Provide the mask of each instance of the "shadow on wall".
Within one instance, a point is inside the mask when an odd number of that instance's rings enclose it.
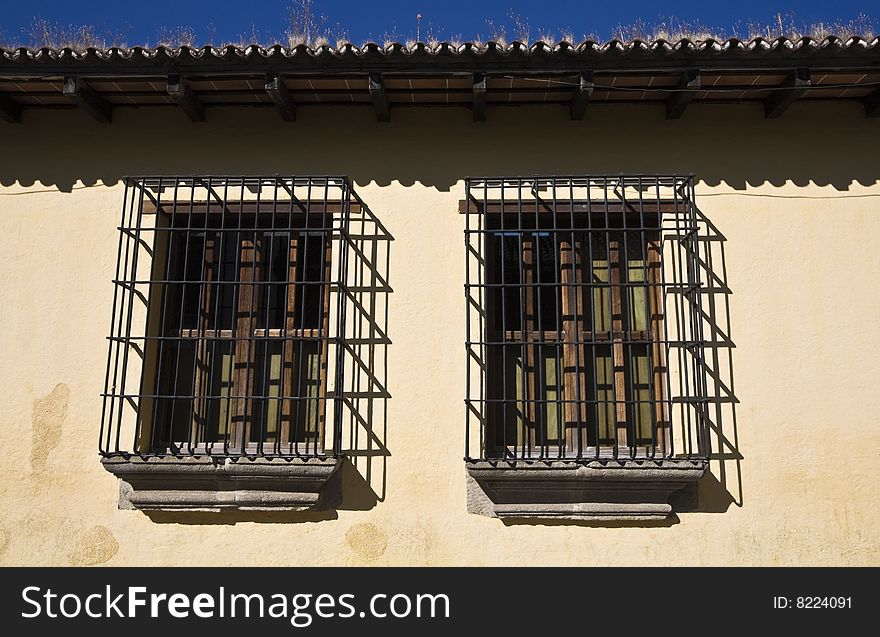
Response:
[[[377,123],[372,109],[349,107],[302,107],[294,124],[282,123],[273,109],[207,108],[207,122],[192,125],[177,108],[136,109],[117,107],[112,125],[98,124],[79,110],[26,111],[21,124],[0,124],[6,152],[0,154],[0,185],[55,193],[117,185],[126,174],[348,174],[356,186],[417,185],[448,192],[459,190],[464,176],[497,174],[696,173],[700,184],[725,184],[738,191],[764,185],[830,186],[842,193],[856,185],[877,185],[877,168],[863,158],[874,156],[880,119],[865,118],[860,103],[796,103],[782,119],[766,120],[760,105],[692,105],[681,120],[666,120],[662,106],[590,106],[585,121],[570,121],[566,107],[490,108],[487,123],[473,124],[470,109],[394,109],[391,123]],[[344,392],[347,453],[352,460],[343,467],[344,509],[368,509],[384,499],[387,467],[388,316],[391,234],[369,209],[361,220],[352,220],[352,282],[348,291],[351,331],[345,344],[348,362]],[[710,231],[703,250],[704,314],[710,402],[708,412],[713,438],[712,474],[700,486],[700,506],[719,511],[744,503],[736,422],[729,288],[722,232],[703,216]],[[336,516],[334,511],[297,514],[266,514],[266,522],[322,520]],[[115,225],[119,208],[95,210]],[[4,201],[5,215],[15,211],[16,192]],[[850,193],[846,197],[873,197],[877,194]],[[235,516],[214,521],[234,524]],[[847,152],[825,152],[842,146]],[[759,196],[792,197],[783,193]]]
[[[737,400],[734,385],[733,350],[736,346],[732,338],[730,303],[732,292],[728,279],[725,251],[726,238],[698,207],[696,211],[698,223],[701,227],[698,234],[699,250],[698,254],[702,292],[699,306],[702,320],[706,377],[706,390],[707,404],[705,414],[710,435],[710,470],[699,483],[696,506],[690,508],[686,502],[679,509],[714,513],[726,511],[731,503],[743,506],[743,494],[741,468],[743,456],[739,449],[736,413]]]
[[[344,386],[341,395],[343,403],[343,454],[350,462],[350,479],[346,482],[343,472],[343,500],[338,509],[366,510],[385,500],[389,451],[387,445],[388,377],[388,348],[392,343],[388,335],[388,312],[390,295],[393,291],[389,284],[392,235],[362,200],[360,211],[351,217],[349,231],[347,284],[342,292],[347,295],[346,334],[343,345],[345,352]]]
[[[880,120],[865,117],[861,103],[836,103],[798,102],[780,119],[765,119],[761,104],[719,105],[693,104],[681,120],[666,120],[663,105],[590,105],[585,121],[571,121],[565,106],[490,107],[486,123],[474,123],[468,108],[416,108],[393,110],[391,123],[378,123],[372,108],[319,106],[299,108],[297,123],[283,123],[273,108],[207,108],[207,122],[193,125],[180,110],[172,108],[115,108],[113,125],[100,124],[79,110],[26,110],[21,124],[0,123],[6,152],[0,159],[0,184],[30,186],[37,183],[67,192],[84,186],[116,184],[124,174],[348,174],[357,185],[420,184],[448,192],[466,175],[506,174],[639,173],[687,174],[696,171],[701,182],[713,186],[723,183],[740,192],[750,186],[785,184],[831,186],[843,192],[854,184],[877,184],[877,170],[862,158],[873,156]],[[847,152],[832,152],[844,141]]]

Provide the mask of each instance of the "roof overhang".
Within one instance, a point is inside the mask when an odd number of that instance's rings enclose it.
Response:
[[[474,120],[483,120],[486,110],[501,105],[555,104],[568,106],[573,119],[581,119],[592,103],[665,103],[667,118],[680,118],[690,103],[763,102],[766,117],[778,117],[795,101],[859,100],[868,116],[880,114],[880,39],[828,39],[725,41],[635,42],[533,44],[438,44],[432,47],[420,42],[408,47],[401,44],[329,47],[240,47],[93,49],[78,52],[70,49],[0,49],[0,118],[19,122],[23,111],[37,108],[82,108],[101,121],[111,121],[115,107],[180,107],[194,122],[204,119],[204,107],[245,106],[276,108],[285,121],[295,121],[296,107],[328,104],[373,106],[380,120],[388,120],[392,109],[405,106],[457,106],[474,108]]]

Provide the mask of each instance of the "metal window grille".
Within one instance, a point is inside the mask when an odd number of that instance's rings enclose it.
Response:
[[[707,458],[708,446],[705,411],[706,371],[704,366],[697,222],[693,176],[617,176],[492,177],[466,179],[465,217],[467,326],[466,459],[527,460],[564,459],[588,461],[618,459]]]
[[[356,196],[344,177],[256,177],[188,176],[127,178],[120,232],[99,449],[102,455],[331,456],[340,453],[341,411],[338,398],[329,398],[333,386],[342,388],[343,348],[339,346],[345,327],[346,244],[350,211]]]

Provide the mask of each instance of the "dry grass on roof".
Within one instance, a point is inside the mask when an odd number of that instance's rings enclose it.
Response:
[[[748,21],[721,28],[690,20],[672,17],[649,21],[640,19],[631,24],[620,24],[604,35],[585,29],[585,25],[550,28],[533,26],[529,19],[510,11],[505,16],[486,19],[483,29],[468,36],[446,33],[436,28],[427,14],[410,30],[400,31],[395,27],[362,43],[375,42],[386,47],[401,42],[410,50],[419,42],[434,50],[442,41],[457,47],[468,41],[482,46],[490,41],[505,46],[515,41],[529,46],[544,43],[552,46],[564,42],[575,45],[588,41],[605,42],[610,40],[654,42],[660,40],[671,42],[686,40],[698,43],[707,40],[723,41],[732,38],[742,40],[787,38],[794,41],[806,37],[818,40],[833,36],[843,39],[859,37],[869,41],[877,35],[875,24],[869,16],[861,14],[852,19],[806,24],[798,22],[794,15],[777,13],[767,22]],[[281,33],[261,33],[254,28],[234,39],[218,39],[213,25],[201,30],[205,35],[199,37],[194,27],[183,25],[162,27],[151,41],[133,42],[122,32],[103,32],[92,25],[65,25],[36,17],[31,25],[17,34],[0,32],[0,46],[9,49],[22,46],[34,49],[45,47],[56,49],[69,48],[75,51],[83,51],[90,47],[100,49],[135,46],[198,47],[209,45],[246,47],[252,45],[267,47],[277,44],[292,48],[301,45],[317,48],[323,46],[339,48],[351,42],[348,30],[322,13],[315,0],[294,0],[289,8],[286,22]]]

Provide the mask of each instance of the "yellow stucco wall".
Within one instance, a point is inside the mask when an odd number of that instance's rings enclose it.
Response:
[[[666,121],[661,107],[590,106],[585,122],[571,122],[564,108],[490,108],[488,123],[474,125],[465,109],[397,109],[390,124],[378,124],[370,109],[302,109],[296,124],[283,124],[272,110],[210,110],[206,124],[191,125],[178,110],[116,110],[113,126],[101,126],[79,111],[27,112],[22,125],[0,125],[0,337],[2,408],[0,435],[0,564],[62,564],[485,565],[522,564],[597,565],[879,565],[880,445],[878,371],[880,364],[880,250],[880,120],[864,118],[860,105],[797,103],[779,120],[764,120],[760,106],[693,105],[680,121]],[[117,482],[99,464],[97,445],[123,174],[346,174],[390,234],[387,364],[380,370],[391,398],[377,405],[378,434],[390,455],[355,460],[356,469],[375,494],[330,513],[243,515],[164,517],[117,509]],[[715,489],[704,496],[715,512],[681,513],[671,526],[613,527],[561,524],[511,525],[466,513],[464,466],[464,218],[456,213],[465,175],[614,172],[697,173],[697,204],[721,234],[729,293],[719,298],[717,326],[736,345],[715,362],[737,402],[721,406],[724,459],[712,462]]]

